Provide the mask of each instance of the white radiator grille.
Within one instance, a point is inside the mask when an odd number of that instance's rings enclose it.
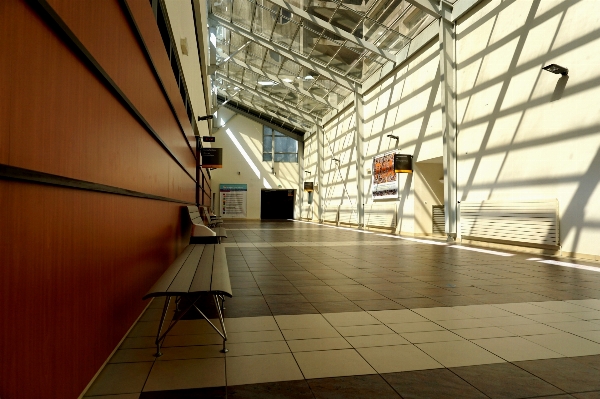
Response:
[[[432,235],[445,235],[445,214],[443,205],[432,205]]]
[[[339,211],[339,222],[341,223],[352,224],[358,224],[357,211],[356,207],[348,206],[340,206]]]
[[[558,246],[560,244],[559,231],[558,200],[540,200],[538,201],[504,202],[496,201],[470,202],[461,202],[460,209],[461,237],[468,239],[480,239],[517,242],[533,245]]]
[[[385,227],[394,228],[396,225],[396,216],[397,202],[383,202],[379,203],[371,203],[365,205],[365,225],[375,227]]]

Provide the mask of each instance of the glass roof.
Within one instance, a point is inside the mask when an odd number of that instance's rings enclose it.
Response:
[[[210,0],[212,19],[217,22],[217,30],[211,40],[216,48],[217,70],[213,83],[220,95],[232,101],[243,102],[261,112],[257,107],[283,118],[292,118],[307,129],[331,110],[338,107],[353,90],[355,84],[359,85],[388,62],[394,62],[395,56],[412,38],[432,21],[433,17],[403,0],[336,0],[330,1],[308,0]],[[231,92],[232,81],[236,83],[238,94]]]

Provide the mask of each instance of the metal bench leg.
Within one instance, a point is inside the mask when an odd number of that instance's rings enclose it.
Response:
[[[164,306],[157,334],[156,340],[155,342],[157,347],[157,351],[155,355],[153,356],[158,357],[162,356],[162,353],[160,352],[160,348],[162,340],[160,340],[160,336],[161,332],[168,309],[170,303],[171,297],[169,296],[170,297],[166,297]]]
[[[222,310],[222,306],[224,305],[219,306],[218,300],[218,296],[214,296],[215,303],[218,311],[220,323],[223,331],[224,336],[223,337],[223,348],[221,351],[222,353],[226,353],[229,351],[226,347],[227,335],[225,327],[223,315]],[[224,301],[223,295],[222,297],[222,301]]]

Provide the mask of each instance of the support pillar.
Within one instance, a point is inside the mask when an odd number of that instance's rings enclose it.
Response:
[[[196,196],[195,201],[197,206],[201,205],[200,204],[200,195],[201,183],[200,178],[201,180],[200,159],[200,151],[201,145],[200,140],[200,136],[196,135],[195,137],[196,141]],[[204,180],[202,177],[202,187],[203,189]]]
[[[319,200],[318,204],[317,215],[319,223],[323,222],[324,203],[325,197],[325,190],[323,187],[323,166],[324,156],[323,158],[324,150],[324,135],[323,128],[317,124],[316,136],[317,142],[317,161],[316,170],[318,186],[318,196]]]
[[[457,188],[457,124],[456,91],[456,65],[455,42],[455,25],[451,20],[452,6],[441,0],[440,5],[441,12],[439,40],[440,48],[440,77],[443,142],[444,193],[445,219],[445,231],[448,241],[455,241],[457,236],[458,207]]]
[[[358,229],[364,229],[364,201],[363,166],[364,162],[363,145],[363,138],[364,112],[363,108],[364,104],[363,100],[362,89],[359,85],[355,85],[355,139],[356,161],[357,198],[357,209]]]

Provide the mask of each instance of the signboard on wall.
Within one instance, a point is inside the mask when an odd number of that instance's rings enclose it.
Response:
[[[220,198],[220,215],[224,218],[247,218],[247,184],[219,184]]]
[[[202,164],[202,168],[222,168],[222,148],[201,148]]]
[[[304,182],[304,191],[306,191],[310,192],[314,191],[314,182]]]
[[[398,153],[394,155],[394,169],[395,173],[413,173],[413,159],[412,155],[406,154],[398,154]]]
[[[373,200],[384,199],[398,198],[398,183],[397,176],[394,170],[394,152],[390,152],[373,158],[372,190]]]

